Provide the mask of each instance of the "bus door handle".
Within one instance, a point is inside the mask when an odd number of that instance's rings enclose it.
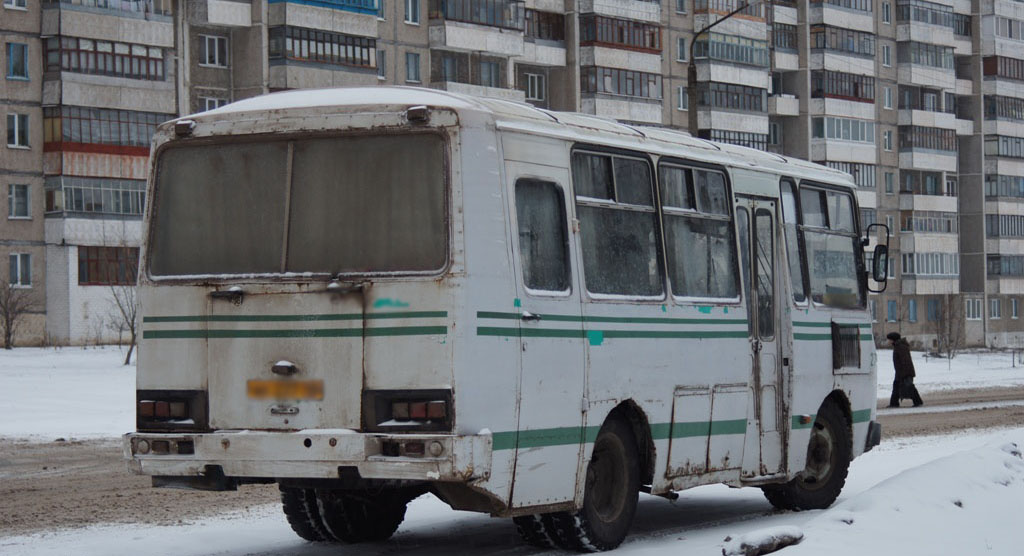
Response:
[[[535,314],[525,310],[523,310],[521,314],[521,321],[540,321],[542,317],[538,314]]]
[[[209,296],[214,299],[223,299],[228,300],[236,304],[240,304],[243,300],[244,292],[239,286],[234,286],[226,290],[219,290],[210,292]]]
[[[754,353],[760,353],[763,346],[762,342],[760,340],[756,339],[752,342],[752,346]]]

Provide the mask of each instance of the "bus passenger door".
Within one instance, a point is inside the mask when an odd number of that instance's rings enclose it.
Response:
[[[782,429],[780,422],[782,384],[778,342],[779,318],[776,263],[777,259],[777,238],[776,213],[777,201],[769,199],[738,197],[736,210],[737,226],[740,242],[741,271],[748,313],[752,368],[752,397],[754,416],[757,422],[756,431],[749,431],[745,443],[743,469],[743,477],[770,475],[780,472],[783,462]]]
[[[582,443],[584,380],[584,349],[579,291],[573,277],[574,248],[569,227],[569,172],[564,168],[507,161],[506,166],[511,198],[514,260],[517,287],[516,316],[518,322],[521,361],[519,415],[512,507],[561,504],[573,502]]]

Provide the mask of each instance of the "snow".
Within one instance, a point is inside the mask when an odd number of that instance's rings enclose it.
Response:
[[[617,552],[629,556],[683,553],[720,554],[743,542],[763,542],[780,533],[801,533],[804,540],[773,554],[848,556],[903,554],[953,555],[980,554],[1015,556],[1021,554],[1019,501],[1024,500],[1024,463],[1019,452],[1024,443],[1024,428],[959,431],[949,435],[890,439],[853,462],[845,489],[836,504],[826,511],[775,512],[756,488],[732,489],[717,484],[683,491],[675,502],[643,494],[631,534]],[[123,349],[109,348],[18,349],[0,352],[0,436],[45,441],[63,438],[114,437],[133,429],[134,366],[122,366]],[[78,554],[89,555],[146,554],[150,556],[247,555],[322,556],[338,554],[338,546],[305,543],[290,530],[277,504],[171,526],[128,524],[105,525],[20,536],[0,536],[0,554],[21,556]],[[519,540],[509,520],[453,510],[429,494],[413,502],[398,533],[389,542],[345,547],[344,554],[365,555],[400,552],[412,554],[536,554]],[[946,360],[926,360],[915,352],[919,386],[925,391],[1024,384],[1024,368],[1013,366],[1009,353],[966,353],[947,365]],[[891,353],[882,351],[879,355],[880,395],[886,397],[892,376]]]
[[[290,109],[348,105],[424,105],[443,106],[462,109],[475,107],[467,97],[434,90],[406,87],[375,87],[371,88],[343,88],[309,89],[279,92],[234,102],[217,109],[204,112],[203,115],[221,115],[239,112],[267,110]]]
[[[112,347],[90,348],[20,348],[0,352],[0,436],[50,442],[56,439],[116,437],[135,428],[135,365],[123,366],[126,348]]]

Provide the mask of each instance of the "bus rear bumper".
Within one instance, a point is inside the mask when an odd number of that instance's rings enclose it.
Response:
[[[356,469],[362,479],[379,479],[466,482],[490,477],[492,445],[492,435],[384,434],[367,434],[344,430],[314,430],[289,432],[244,431],[206,433],[127,433],[123,438],[124,455],[132,473],[165,477],[208,477],[212,474],[232,478],[296,478],[337,479],[344,469]]]

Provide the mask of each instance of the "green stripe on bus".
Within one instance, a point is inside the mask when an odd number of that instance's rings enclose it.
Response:
[[[869,422],[871,414],[871,409],[864,409],[862,410],[857,410],[852,412],[852,419],[854,423]]]
[[[749,334],[745,331],[667,331],[645,330],[599,330],[604,339],[612,338],[677,339],[686,338],[703,339],[726,338],[747,338]],[[482,336],[572,338],[586,338],[591,331],[575,328],[568,329],[493,327],[477,327],[477,335]]]
[[[588,427],[565,427],[519,431],[509,431],[493,433],[492,438],[494,451],[515,449],[518,440],[519,448],[529,448],[594,443],[600,430],[598,426]],[[704,422],[674,423],[657,423],[651,425],[652,440],[662,440],[670,438],[688,438],[712,435],[725,435],[746,434],[747,419]]]
[[[447,335],[447,328],[443,326],[424,326],[422,327],[386,327],[364,328],[316,329],[261,330],[200,329],[184,330],[148,330],[143,332],[143,339],[208,339],[231,338],[324,338],[378,336]]]
[[[832,334],[821,334],[799,333],[794,333],[792,337],[796,340],[808,340],[812,341],[825,340],[832,340]],[[870,334],[860,334],[860,341],[873,341],[873,336]]]
[[[655,317],[614,317],[546,314],[539,314],[542,320],[562,322],[578,322],[644,324],[708,324],[712,325],[725,324],[748,324],[746,319],[685,318]],[[478,311],[477,318],[512,320],[521,320],[522,313],[506,312]]]
[[[799,327],[830,327],[832,323],[830,322],[799,321],[794,321],[792,326]],[[835,323],[837,324],[847,326],[855,325],[861,328],[870,328],[873,326],[869,323]]]
[[[379,313],[372,313],[364,315],[360,313],[299,315],[208,315],[186,316],[143,316],[143,323],[196,322],[285,322],[308,321],[331,321],[389,319],[412,318],[444,318],[448,316],[447,311],[415,311],[411,312]]]

